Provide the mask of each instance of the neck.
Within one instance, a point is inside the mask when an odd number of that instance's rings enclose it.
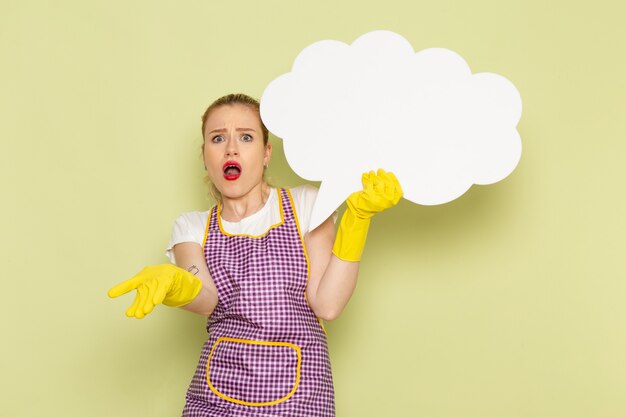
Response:
[[[230,222],[236,222],[257,212],[264,206],[269,196],[270,188],[266,183],[262,182],[247,193],[245,195],[235,198],[222,197],[221,208],[221,218]]]

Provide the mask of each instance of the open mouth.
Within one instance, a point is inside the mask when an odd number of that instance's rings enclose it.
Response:
[[[227,161],[223,166],[224,178],[227,180],[232,181],[238,179],[241,174],[241,168],[240,164],[235,161]]]

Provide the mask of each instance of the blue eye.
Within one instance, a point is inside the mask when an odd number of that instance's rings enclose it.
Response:
[[[242,134],[241,140],[245,142],[249,142],[253,140],[253,138],[252,136],[248,134],[244,134],[243,136]]]
[[[220,135],[218,135],[214,137],[213,136],[212,141],[214,143],[219,143],[224,141],[224,137]]]

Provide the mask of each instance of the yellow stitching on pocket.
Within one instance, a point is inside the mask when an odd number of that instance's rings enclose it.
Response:
[[[207,383],[212,392],[223,399],[235,403],[250,406],[269,406],[278,404],[287,400],[294,394],[298,387],[300,381],[301,365],[302,360],[300,348],[296,345],[285,342],[274,342],[254,340],[241,339],[226,337],[221,337],[214,344],[207,360],[207,368],[206,373]],[[296,375],[294,386],[288,394],[276,400],[264,402],[251,402],[231,397],[219,391],[212,383],[210,377],[210,370],[211,360],[218,345],[223,342],[240,343],[254,345],[267,346],[288,347],[294,350],[297,356]]]

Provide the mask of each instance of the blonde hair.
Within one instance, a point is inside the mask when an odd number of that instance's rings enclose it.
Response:
[[[204,153],[204,135],[207,121],[212,111],[220,107],[225,106],[243,105],[248,107],[256,112],[262,130],[264,146],[267,146],[269,138],[269,133],[260,116],[260,104],[258,100],[245,94],[239,93],[230,94],[220,97],[210,104],[201,117],[202,123],[202,134],[203,142],[201,146],[202,150],[202,156]],[[205,181],[209,188],[209,194],[215,201],[220,202],[222,201],[222,196],[218,189],[211,181],[208,175],[205,175]],[[267,183],[264,173],[263,179]]]

